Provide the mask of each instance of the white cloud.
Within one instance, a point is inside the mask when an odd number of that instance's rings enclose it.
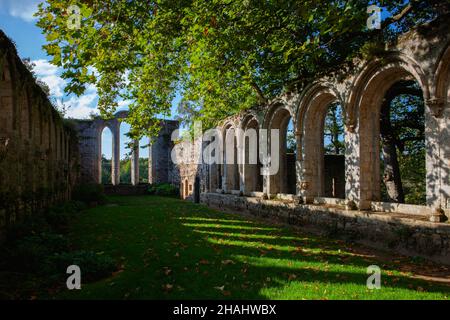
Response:
[[[64,102],[65,105],[70,107],[69,108],[66,114],[66,117],[79,119],[83,119],[88,118],[92,113],[99,114],[96,108],[97,104],[98,98],[97,94],[92,93],[90,94],[86,94],[82,96],[78,97],[74,96],[69,99],[69,100]],[[61,101],[57,104],[61,105]]]
[[[43,59],[38,59],[40,60],[33,60],[32,63],[35,64],[34,69],[35,73],[40,76],[46,76],[58,74],[59,68],[48,61]]]
[[[44,82],[49,86],[51,95],[56,98],[60,98],[64,96],[64,88],[67,82],[59,76],[61,72],[58,67],[51,64],[46,60],[41,59],[39,60],[35,60],[31,62],[35,64],[34,71],[36,75],[40,80]]]
[[[28,22],[31,22],[37,19],[33,16],[36,11],[37,13],[38,5],[41,1],[39,0],[0,0],[3,4],[1,9],[5,8],[10,15],[24,20]]]
[[[49,86],[51,98],[54,98],[59,108],[63,108],[63,105],[69,108],[66,113],[66,117],[81,119],[89,118],[92,113],[98,114],[97,106],[98,100],[98,92],[96,86],[92,84],[87,85],[85,94],[79,97],[72,95],[68,98],[64,92],[67,81],[61,78],[62,68],[53,65],[48,61],[43,59],[31,61],[35,64],[34,71],[39,80],[43,81]],[[130,100],[122,100],[118,102],[118,110],[126,110],[132,101]]]

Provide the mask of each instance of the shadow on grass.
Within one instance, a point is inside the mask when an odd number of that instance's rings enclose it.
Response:
[[[442,299],[450,295],[450,287],[410,278],[394,270],[396,266],[382,265],[382,290],[370,291],[366,288],[367,267],[377,262],[371,257],[356,256],[342,241],[335,241],[302,234],[289,228],[279,227],[242,218],[238,215],[222,213],[202,206],[177,200],[157,197],[115,197],[111,199],[120,206],[92,211],[85,216],[73,230],[75,239],[85,246],[114,255],[124,263],[122,272],[107,280],[86,286],[84,290],[76,293],[63,293],[60,298],[163,299],[319,299],[323,298],[340,299]]]

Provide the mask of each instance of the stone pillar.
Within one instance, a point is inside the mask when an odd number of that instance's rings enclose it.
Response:
[[[112,184],[115,185],[119,185],[120,183],[120,125],[118,121],[116,121],[115,125],[110,128],[112,132]]]
[[[139,184],[139,141],[135,139],[133,146],[133,148],[131,158],[131,183],[134,187],[135,186]]]
[[[439,210],[443,210],[450,211],[450,162],[450,111],[443,99],[433,99],[426,101],[427,106],[425,114],[425,131],[426,153],[426,184],[427,204],[433,213]]]
[[[296,182],[296,194],[297,196],[301,196],[302,188],[301,189],[302,177],[302,166],[303,152],[302,143],[303,137],[302,132],[298,131],[297,130],[295,134],[297,151],[296,154],[296,162],[295,166]]]
[[[355,125],[351,124],[347,124],[345,128],[345,182],[346,180],[345,189],[346,197],[348,202],[359,203],[361,209],[369,209],[366,207],[371,205],[367,202],[360,203],[361,198],[360,197],[361,190],[360,189],[360,146],[359,133],[355,129]]]
[[[236,152],[237,150],[237,163],[235,168],[238,170],[239,176],[239,191],[241,192],[245,192],[245,168],[244,170],[245,163],[244,144],[242,140],[245,137],[241,137],[240,132],[239,130],[236,141],[237,145]]]

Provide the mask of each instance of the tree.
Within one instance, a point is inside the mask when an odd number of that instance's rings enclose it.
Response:
[[[47,43],[44,47],[49,55],[53,57],[53,63],[64,68],[63,78],[71,80],[65,90],[69,93],[82,94],[89,84],[96,84],[99,94],[99,108],[102,115],[109,116],[115,109],[119,99],[131,99],[128,121],[132,126],[132,137],[137,138],[145,134],[154,135],[160,126],[154,121],[157,115],[168,115],[174,98],[180,93],[187,106],[187,121],[202,120],[205,128],[228,116],[257,104],[263,104],[285,90],[297,90],[317,76],[339,70],[363,52],[369,43],[393,40],[400,34],[417,25],[449,11],[449,0],[378,0],[370,2],[385,7],[392,16],[383,21],[381,30],[367,30],[367,3],[359,0],[307,0],[303,1],[293,0],[277,1],[243,0],[158,0],[140,1],[118,0],[84,0],[74,1],[48,0],[39,7],[37,24],[46,36]],[[66,9],[70,3],[80,5],[81,28],[71,28],[69,22],[75,17]]]
[[[104,154],[103,156],[102,154],[102,161],[101,159],[102,169],[102,184],[111,184],[112,182],[112,163],[111,159],[107,159]]]
[[[342,155],[345,149],[345,145],[343,140],[344,132],[344,121],[343,116],[342,109],[340,105],[336,103],[329,106],[325,120],[324,129],[324,136],[327,143],[325,145],[325,152],[329,154]]]
[[[403,203],[424,204],[425,200],[425,135],[424,103],[422,92],[416,81],[400,81],[389,89],[385,96],[381,110],[380,117],[380,124],[381,152],[383,163],[383,180],[389,201]],[[409,192],[405,193],[404,186],[405,181],[407,186]]]

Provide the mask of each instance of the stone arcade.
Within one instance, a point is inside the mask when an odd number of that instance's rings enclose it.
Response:
[[[241,164],[228,164],[200,165],[198,175],[202,185],[201,201],[211,206],[249,212],[264,216],[278,216],[292,223],[317,225],[322,228],[346,233],[356,238],[364,238],[386,247],[394,247],[420,254],[437,255],[448,262],[450,258],[450,225],[431,223],[444,221],[450,213],[450,100],[450,47],[449,20],[441,20],[418,28],[402,36],[396,45],[387,46],[384,56],[357,62],[353,71],[343,75],[326,77],[313,81],[301,92],[288,92],[264,106],[260,106],[224,121],[219,128],[224,140],[230,135],[236,136],[235,151],[238,157],[246,160]],[[380,109],[386,92],[400,80],[415,80],[422,90],[425,103],[426,191],[426,206],[381,202],[380,147]],[[282,140],[280,144],[280,169],[276,175],[260,177],[256,172],[261,165],[249,164],[245,131],[251,128],[266,129],[280,129],[280,137],[286,136],[287,124],[291,118],[293,123],[297,149],[295,163],[292,165]],[[341,185],[331,198],[326,175],[336,170],[328,168],[323,145],[323,125],[328,106],[333,103],[339,103],[343,109],[345,121],[345,159],[344,180],[336,178]]]
[[[385,55],[358,62],[353,70],[339,76],[334,75],[312,81],[302,92],[287,92],[271,102],[225,120],[219,128],[225,137],[232,137],[236,142],[234,146],[237,157],[245,160],[243,164],[231,163],[211,165],[197,164],[175,166],[170,159],[171,134],[178,126],[177,122],[165,121],[160,135],[152,145],[149,169],[149,182],[168,182],[180,186],[182,198],[194,198],[208,205],[231,210],[246,211],[262,216],[276,216],[288,222],[304,225],[311,224],[333,233],[342,232],[356,239],[364,239],[381,246],[430,257],[450,263],[450,224],[440,222],[450,214],[450,48],[449,20],[441,20],[418,28],[402,36],[396,44],[388,47]],[[41,211],[53,203],[69,199],[72,188],[78,182],[99,182],[101,169],[101,131],[107,126],[113,133],[112,185],[119,185],[119,120],[127,116],[125,112],[118,113],[114,119],[107,121],[99,119],[66,122],[60,117],[20,60],[10,40],[0,31],[0,235],[4,235],[4,230],[27,215]],[[380,110],[386,92],[400,80],[414,80],[421,88],[425,104],[426,188],[426,207],[382,202],[380,168]],[[279,129],[284,137],[291,119],[296,139],[296,154],[285,152],[285,141],[281,141],[280,170],[273,176],[262,176],[258,174],[261,164],[249,164],[245,132],[250,129]],[[323,124],[327,108],[332,103],[340,103],[345,115],[345,157],[335,161],[327,161],[324,155],[323,136]],[[136,146],[133,155],[132,185],[139,186],[139,173],[137,163],[139,150]],[[329,163],[335,163],[337,167],[331,168]],[[243,136],[234,133],[244,132]]]

